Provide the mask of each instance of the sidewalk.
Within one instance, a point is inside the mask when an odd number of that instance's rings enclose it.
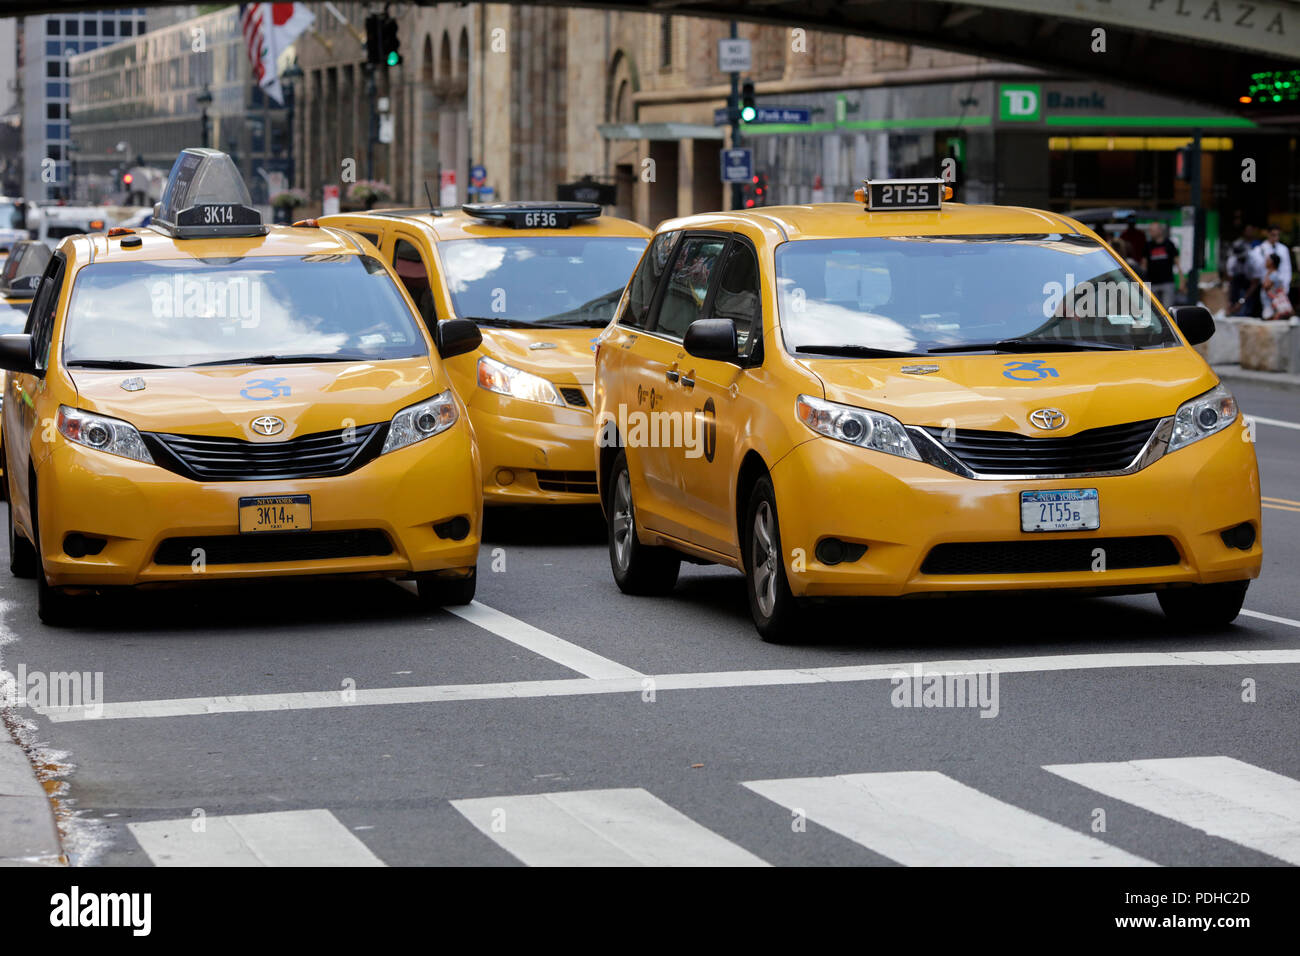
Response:
[[[1244,369],[1234,363],[1229,365],[1212,365],[1213,370],[1224,382],[1245,382],[1268,385],[1277,388],[1289,390],[1300,390],[1300,375],[1284,373],[1267,372]]]
[[[62,851],[50,801],[37,779],[24,751],[12,737],[7,726],[0,720],[0,866],[20,866],[63,865]]]

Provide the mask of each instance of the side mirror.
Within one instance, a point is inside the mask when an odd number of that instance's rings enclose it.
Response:
[[[482,342],[481,331],[475,322],[467,319],[446,319],[438,322],[435,328],[435,344],[442,359],[446,359],[475,350]]]
[[[0,369],[23,374],[36,374],[35,365],[31,356],[32,347],[31,336],[23,333],[0,335]]]
[[[738,361],[738,347],[735,327],[732,321],[725,319],[698,319],[689,326],[684,337],[683,346],[686,352],[696,358],[728,362]]]
[[[1173,314],[1176,324],[1190,345],[1197,345],[1209,340],[1215,333],[1215,324],[1212,316],[1208,309],[1202,306],[1184,306],[1173,309]]]

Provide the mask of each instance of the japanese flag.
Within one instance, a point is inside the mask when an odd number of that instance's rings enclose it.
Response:
[[[253,82],[264,90],[276,103],[284,104],[277,65],[280,56],[297,38],[314,23],[314,16],[304,3],[251,3],[241,5],[241,24],[244,43],[252,68]]]

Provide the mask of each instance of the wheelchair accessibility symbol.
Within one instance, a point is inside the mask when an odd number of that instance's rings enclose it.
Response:
[[[1045,365],[1046,360],[1042,359],[1028,361],[1014,361],[1006,363],[1006,370],[1002,373],[1007,378],[1021,382],[1035,381],[1051,377],[1058,377],[1058,371]]]
[[[249,380],[239,394],[244,398],[256,401],[265,401],[280,397],[288,397],[291,393],[290,385],[280,384],[286,381],[283,376],[271,379],[262,378]],[[265,394],[254,394],[261,392]]]

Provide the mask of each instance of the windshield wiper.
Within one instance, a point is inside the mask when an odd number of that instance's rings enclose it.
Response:
[[[816,345],[802,345],[795,348],[796,352],[806,354],[810,353],[837,356],[866,357],[915,357],[920,353],[905,351],[898,351],[859,345],[851,345],[820,344]]]
[[[333,355],[267,355],[226,358],[194,363],[184,366],[188,368],[210,366],[246,364],[260,365],[290,364],[324,362],[365,361],[365,356]]]
[[[544,324],[499,317],[463,316],[477,324],[503,328],[519,328],[532,329],[550,327]]]
[[[172,366],[128,360],[82,359],[77,359],[63,363],[68,367],[78,367],[92,369],[153,369],[174,368]]]
[[[978,342],[944,346],[927,349],[928,353],[960,352],[967,351],[1037,352],[1105,350],[1131,350],[1130,347],[1100,342],[1069,339],[1047,340],[1008,339],[994,342]]]
[[[553,327],[580,327],[603,328],[608,324],[609,318],[592,318],[554,319],[548,319],[549,325]]]

